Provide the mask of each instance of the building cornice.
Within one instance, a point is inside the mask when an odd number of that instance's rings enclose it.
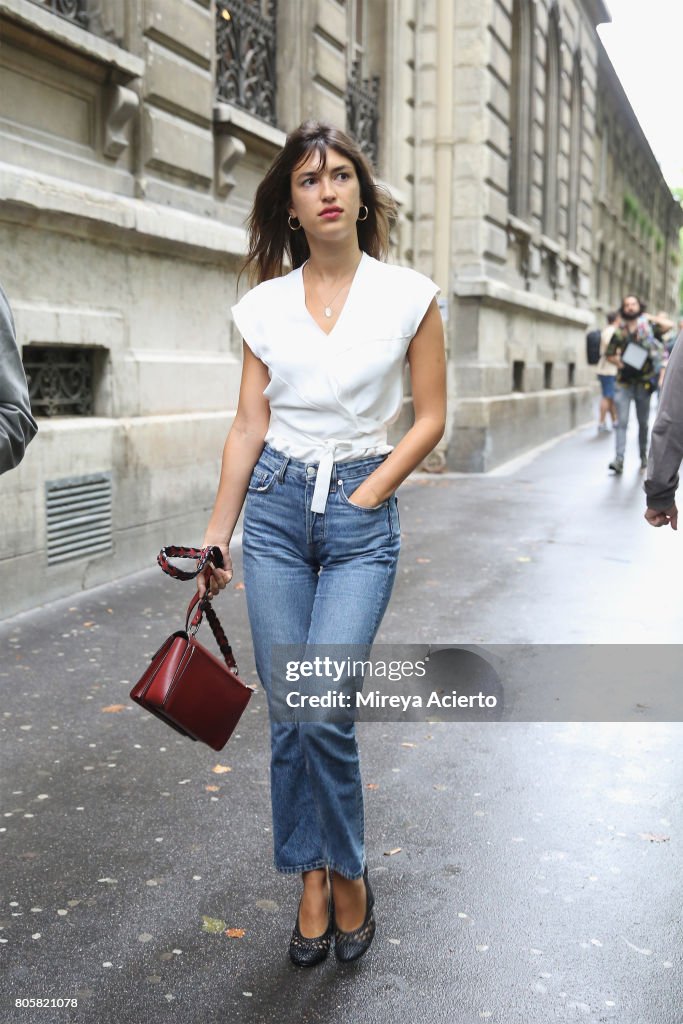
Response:
[[[512,287],[505,283],[489,277],[473,278],[462,277],[457,279],[454,285],[454,295],[460,299],[475,299],[486,305],[501,308],[514,308],[532,312],[551,321],[562,322],[583,327],[593,321],[593,312],[589,309],[580,307]]]
[[[46,45],[62,48],[95,65],[111,69],[117,72],[120,80],[127,81],[142,76],[145,68],[144,61],[127,50],[80,27],[28,0],[0,0],[0,18],[4,23],[3,28],[13,24],[22,31],[43,39]]]
[[[591,19],[592,23],[596,26],[600,24],[611,23],[612,18],[605,0],[584,0],[584,5]]]
[[[231,261],[246,254],[247,242],[244,228],[223,223],[209,216],[201,216],[144,200],[115,194],[0,162],[0,221],[17,220],[64,233],[112,241],[118,244],[164,252],[183,251],[194,258],[214,262]]]

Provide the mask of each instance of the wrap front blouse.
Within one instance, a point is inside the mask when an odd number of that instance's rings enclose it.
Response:
[[[319,464],[311,507],[313,512],[324,512],[334,463],[391,452],[394,446],[387,443],[387,429],[400,415],[403,398],[403,381],[407,350],[433,297],[441,290],[431,279],[411,268],[384,263],[363,252],[345,302],[331,333],[325,334],[306,308],[302,267],[253,287],[231,310],[237,328],[253,353],[268,367],[270,381],[263,393],[269,400],[271,416],[265,442],[295,459]]]

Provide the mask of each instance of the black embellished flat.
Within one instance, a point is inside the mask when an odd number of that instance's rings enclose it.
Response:
[[[313,966],[323,961],[329,953],[334,926],[334,905],[331,884],[330,880],[330,893],[328,899],[328,925],[326,931],[317,937],[306,937],[302,935],[299,926],[299,914],[301,903],[300,898],[295,926],[290,940],[289,953],[292,962],[300,966]]]
[[[374,937],[376,925],[373,909],[374,905],[374,896],[368,878],[368,868],[366,863],[363,876],[366,889],[366,912],[364,921],[358,928],[348,932],[343,931],[335,925],[335,954],[338,960],[345,962],[356,960],[364,954],[370,946]]]

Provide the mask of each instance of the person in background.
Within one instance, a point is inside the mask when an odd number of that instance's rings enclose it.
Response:
[[[597,365],[597,374],[601,389],[601,397],[599,411],[598,433],[610,432],[606,420],[608,412],[612,420],[612,426],[616,427],[617,417],[614,399],[617,368],[615,364],[606,358],[606,351],[614,333],[617,316],[616,312],[607,313],[607,326],[601,331],[600,350],[600,359]]]
[[[606,356],[617,368],[615,399],[617,414],[615,457],[608,467],[618,475],[623,473],[626,437],[631,401],[635,402],[639,428],[639,445],[641,470],[647,467],[648,432],[650,403],[653,388],[652,379],[661,349],[660,345],[655,339],[650,321],[645,314],[645,305],[638,296],[627,294],[623,299],[614,333],[606,351]],[[630,343],[636,356],[639,352],[646,357],[639,368],[623,358]]]
[[[677,510],[675,495],[679,482],[680,465],[683,458],[683,345],[675,344],[669,359],[653,430],[644,489],[647,496],[647,506],[644,517],[651,526],[658,527],[670,525],[673,530],[677,530]]]
[[[648,316],[654,337],[659,344],[659,351],[658,356],[654,361],[654,371],[651,379],[652,385],[652,394],[658,394],[662,382],[668,354],[665,344],[670,340],[674,326],[674,322],[663,310],[655,314],[649,314]]]
[[[670,332],[668,337],[664,339],[664,348],[662,354],[662,363],[659,374],[658,386],[661,394],[665,372],[673,349],[678,339],[683,333],[683,319],[679,319],[678,323],[674,327]]]
[[[7,296],[0,285],[0,475],[14,468],[22,461],[27,446],[38,431],[38,426],[32,415],[26,377],[16,339],[15,324]]]

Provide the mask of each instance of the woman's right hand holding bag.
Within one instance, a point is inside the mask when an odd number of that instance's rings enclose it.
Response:
[[[223,559],[223,567],[219,568],[210,563],[206,567],[204,571],[197,576],[197,590],[201,600],[207,591],[207,580],[208,582],[208,598],[212,598],[230,582],[233,576],[233,566],[228,543],[205,538],[203,542],[202,548],[213,546],[220,548]]]

